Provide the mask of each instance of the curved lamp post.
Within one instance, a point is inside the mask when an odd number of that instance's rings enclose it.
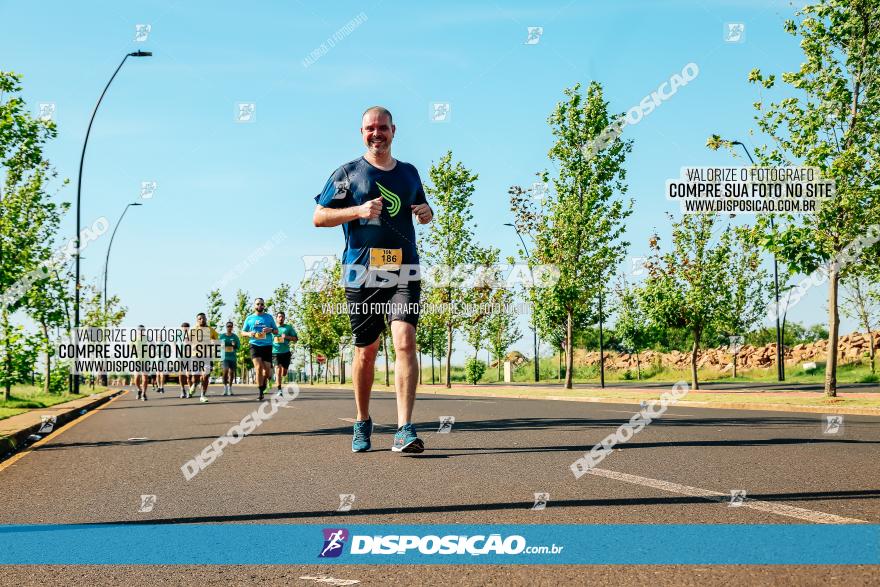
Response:
[[[110,242],[109,242],[105,259],[104,272],[103,270],[104,278],[103,296],[104,308],[104,313],[106,317],[108,306],[108,294],[107,290],[109,257],[115,235],[129,207],[136,206],[141,206],[142,204],[138,202],[134,202],[126,205],[112,232]]]
[[[80,243],[81,221],[81,193],[82,173],[85,155],[90,132],[98,109],[110,85],[124,64],[128,57],[151,57],[153,52],[139,51],[126,54],[106,85],[93,110],[87,129],[82,150],[77,183],[76,214],[76,226],[75,241],[76,245],[75,262],[75,279],[74,328],[78,328],[80,324],[80,278],[81,274],[80,267]],[[79,376],[74,376],[74,393],[79,393]]]

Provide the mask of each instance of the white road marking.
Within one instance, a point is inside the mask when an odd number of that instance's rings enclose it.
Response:
[[[325,575],[310,576],[306,575],[298,578],[302,580],[309,580],[321,583],[340,586],[345,586],[359,584],[360,580],[348,579],[338,579]]]
[[[128,441],[133,442],[137,442],[146,441],[149,439],[145,437],[132,437],[134,438],[129,438]]]
[[[635,475],[608,470],[595,468],[588,471],[594,475],[674,493],[707,499],[711,501],[724,502],[729,501],[731,494],[713,491]],[[808,521],[813,523],[836,524],[845,524],[868,523],[864,520],[849,518],[773,502],[750,499],[746,499],[741,506],[769,513]]]
[[[664,413],[662,417],[665,418],[671,417],[688,418],[692,418],[697,416],[688,415],[674,414]],[[629,411],[619,410],[602,410],[605,412],[610,412],[623,413],[627,414],[634,415],[640,411],[638,410]]]

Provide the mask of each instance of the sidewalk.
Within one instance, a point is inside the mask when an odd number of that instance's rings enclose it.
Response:
[[[726,409],[736,409],[880,416],[880,393],[839,391],[836,398],[828,398],[821,392],[804,391],[738,390],[701,390],[689,392],[686,397],[675,404],[681,406]],[[452,384],[451,390],[439,385],[419,385],[417,394],[455,395],[464,396],[610,403],[637,404],[645,400],[659,399],[662,393],[671,389],[672,385],[651,388],[629,387],[624,390],[619,388],[579,387],[569,390],[559,386],[527,385],[512,386]],[[350,382],[343,384],[299,384],[303,389],[353,388]],[[388,387],[378,383],[373,385],[375,391],[394,392],[393,385]]]
[[[54,430],[59,428],[68,422],[104,403],[119,394],[126,390],[108,390],[46,408],[34,409],[21,414],[0,420],[0,460],[7,458],[11,453],[20,449],[28,443],[27,439],[31,435],[36,434],[43,425],[43,418],[55,417]]]

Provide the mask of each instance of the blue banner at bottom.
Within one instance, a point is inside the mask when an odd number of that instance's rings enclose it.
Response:
[[[880,564],[880,525],[377,525],[339,525],[235,524],[211,525],[157,524],[116,524],[108,525],[0,525],[0,564],[472,564],[843,564]]]

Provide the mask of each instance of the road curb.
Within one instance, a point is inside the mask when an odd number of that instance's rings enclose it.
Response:
[[[26,446],[28,437],[37,433],[43,424],[41,416],[54,416],[56,420],[53,429],[57,429],[82,415],[84,410],[88,412],[128,390],[119,390],[109,390],[46,408],[35,409],[0,421],[0,462],[8,458]]]
[[[840,406],[832,404],[825,406],[795,405],[785,404],[736,402],[711,402],[682,400],[675,403],[678,406],[717,409],[724,409],[810,413],[860,415],[880,417],[880,408],[856,406]],[[484,397],[535,400],[542,400],[641,405],[641,400],[630,398],[588,397],[546,396],[539,397],[523,394],[504,394],[481,390],[472,388],[462,389],[440,390],[419,388],[417,394],[452,395],[467,397]],[[317,389],[328,389],[333,385],[325,386],[321,385],[300,384],[302,388]],[[378,389],[372,390],[394,394],[394,390]]]

